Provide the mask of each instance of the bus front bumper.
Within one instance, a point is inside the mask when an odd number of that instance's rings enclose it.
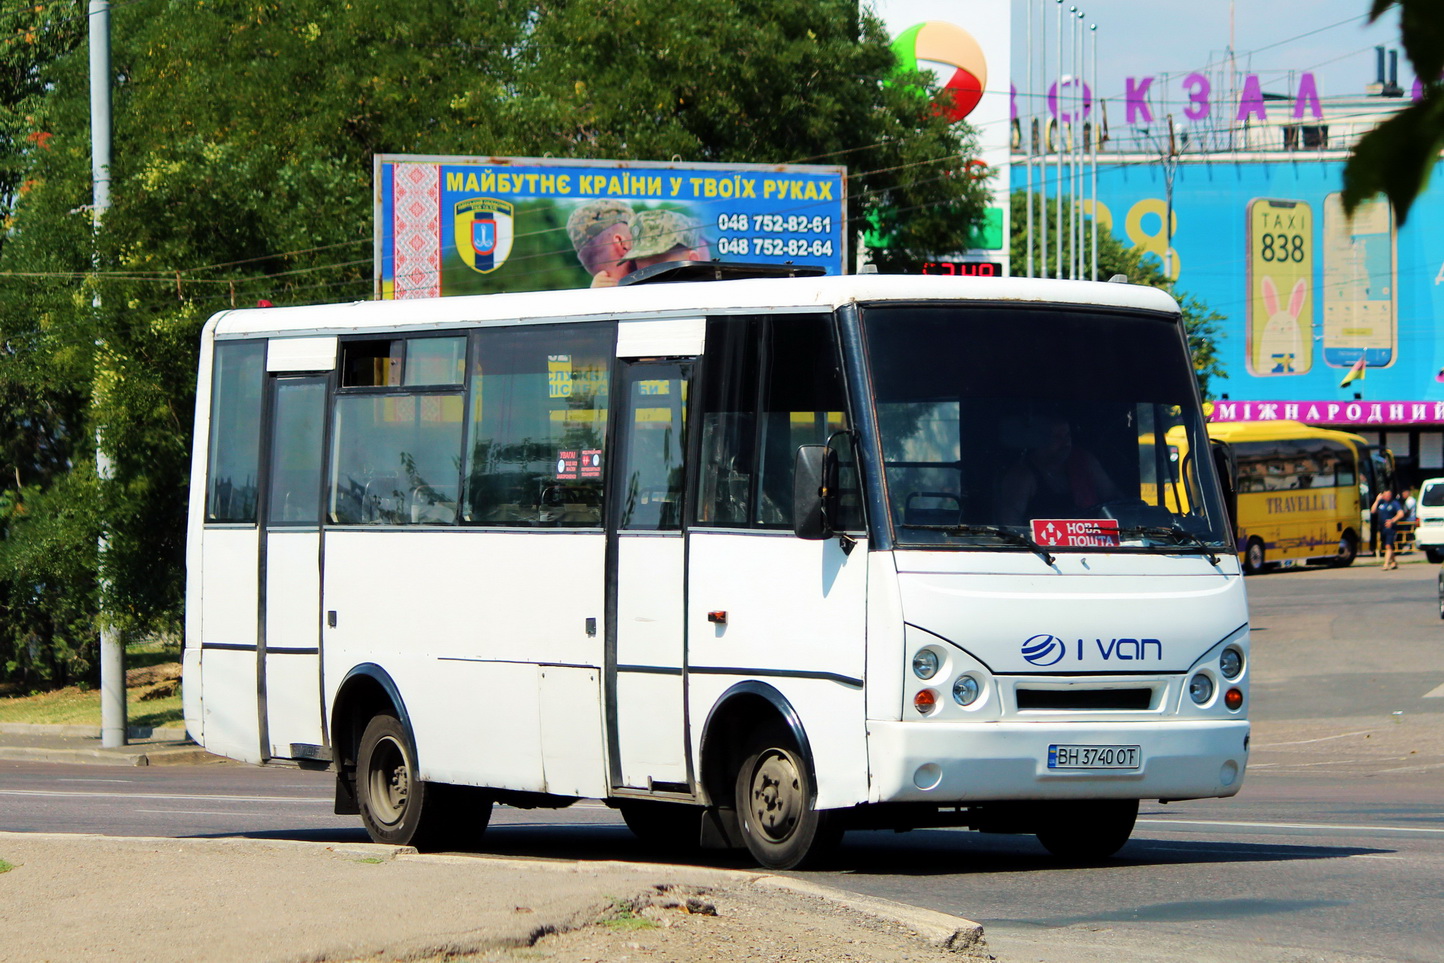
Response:
[[[1165,800],[1232,796],[1240,789],[1247,764],[1248,720],[1180,721],[1163,723],[1009,722],[972,723],[868,722],[872,803],[921,802],[945,805],[987,801],[1105,798]],[[1058,765],[1085,765],[1098,760],[1129,768],[1062,768]]]

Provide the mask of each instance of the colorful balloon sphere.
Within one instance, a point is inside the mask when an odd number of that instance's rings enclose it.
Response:
[[[939,77],[941,89],[934,104],[953,124],[965,118],[979,103],[987,82],[987,63],[981,46],[971,34],[955,24],[939,21],[929,21],[911,27],[898,36],[891,46],[902,70],[915,71],[920,69],[919,62],[924,61],[952,68],[949,77]]]

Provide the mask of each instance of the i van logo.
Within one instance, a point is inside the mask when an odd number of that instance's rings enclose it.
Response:
[[[1066,644],[1060,639],[1054,636],[1046,634],[1040,634],[1027,639],[1022,646],[1021,653],[1027,662],[1033,665],[1043,667],[1054,665],[1063,658],[1067,650]]]
[[[495,198],[476,197],[464,199],[456,203],[454,219],[454,241],[458,254],[467,266],[481,273],[490,273],[503,265],[511,253],[514,236],[514,204]]]
[[[1163,661],[1163,650],[1161,640],[1154,638],[1118,638],[1085,640],[1080,638],[1071,646],[1063,640],[1050,634],[1039,634],[1026,639],[1021,645],[1021,653],[1024,659],[1034,666],[1045,667],[1054,665],[1065,659],[1071,647],[1076,660],[1081,661],[1093,655],[1103,661]]]

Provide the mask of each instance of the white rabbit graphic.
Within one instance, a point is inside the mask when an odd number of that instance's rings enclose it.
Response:
[[[1261,283],[1263,302],[1269,317],[1255,341],[1254,371],[1258,374],[1301,374],[1311,369],[1311,339],[1305,336],[1304,327],[1299,318],[1307,291],[1304,279],[1298,279],[1292,289],[1287,310],[1281,310],[1279,293],[1272,277],[1264,275]]]

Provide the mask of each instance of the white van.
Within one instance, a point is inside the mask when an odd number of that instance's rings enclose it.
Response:
[[[1444,561],[1444,478],[1432,478],[1424,481],[1420,487],[1416,510],[1417,527],[1415,533],[1416,546],[1425,551],[1428,561],[1437,564]]]

